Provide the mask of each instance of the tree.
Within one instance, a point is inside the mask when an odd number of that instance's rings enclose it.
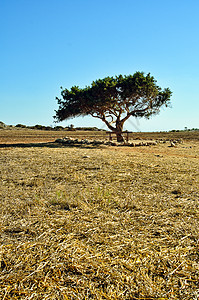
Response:
[[[162,90],[156,83],[156,81],[150,73],[145,76],[143,72],[136,72],[134,75],[109,77],[104,78],[92,82],[91,86],[87,86],[84,88],[80,88],[77,86],[73,86],[70,90],[61,88],[61,99],[56,97],[59,107],[54,117],[58,122],[61,121],[78,116],[84,116],[89,115],[101,119],[107,126],[110,130],[116,133],[118,142],[124,141],[122,134],[124,124],[131,116],[136,117],[143,117],[148,118],[155,114],[159,114],[160,107],[165,106],[167,107],[170,103],[170,98],[172,93],[169,88]]]

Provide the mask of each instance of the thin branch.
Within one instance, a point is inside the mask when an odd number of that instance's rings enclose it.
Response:
[[[130,112],[129,108],[126,102],[125,107],[125,108],[128,114]]]
[[[120,121],[124,123],[125,121],[129,119],[132,114],[131,113],[127,113],[127,115]]]
[[[118,116],[116,112],[109,108],[107,110],[116,117]]]
[[[109,121],[109,124],[115,123],[114,122],[113,116],[109,114],[110,115],[106,115],[105,113],[105,118],[108,119],[106,118],[111,118],[111,121]]]
[[[103,117],[99,115],[95,115],[94,113],[88,113],[93,117],[98,118],[102,120],[103,118]]]

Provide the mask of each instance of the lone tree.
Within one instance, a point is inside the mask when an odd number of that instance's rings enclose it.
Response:
[[[156,81],[150,73],[145,76],[143,72],[136,72],[134,75],[110,77],[93,81],[91,85],[84,88],[80,88],[77,86],[73,86],[70,90],[61,88],[61,99],[56,97],[59,107],[54,117],[57,122],[78,116],[84,116],[89,115],[101,119],[107,126],[110,130],[116,133],[118,142],[124,141],[122,134],[124,124],[131,116],[136,117],[143,117],[148,118],[155,114],[159,114],[160,107],[165,106],[167,107],[170,103],[170,98],[172,93],[169,88],[162,90],[156,83]]]

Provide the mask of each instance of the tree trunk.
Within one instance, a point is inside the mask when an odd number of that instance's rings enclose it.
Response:
[[[117,140],[117,142],[124,142],[125,140],[121,132],[116,132]]]
[[[117,142],[125,142],[125,140],[122,134],[123,128],[123,126],[125,119],[121,121],[122,120],[117,120],[116,123],[116,127],[113,127],[105,118],[105,117],[101,119],[107,126],[111,131],[115,132],[117,138]]]
[[[117,142],[125,142],[125,140],[122,134],[123,128],[123,122],[116,122],[116,132],[115,130],[117,138]]]

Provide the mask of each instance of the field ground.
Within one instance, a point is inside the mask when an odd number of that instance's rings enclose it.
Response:
[[[60,137],[69,136],[96,138],[105,138],[102,132],[51,132],[24,130],[0,130],[0,231],[0,299],[82,299],[122,299],[199,299],[199,138],[198,133],[135,133],[133,138],[152,139],[174,139],[183,138],[184,142],[173,147],[167,142],[148,147],[74,147],[52,146],[51,142]],[[25,148],[21,143],[27,143]]]
[[[54,142],[56,138],[61,138],[66,136],[71,137],[81,138],[102,139],[104,140],[108,138],[106,131],[51,131],[40,130],[22,129],[15,129],[1,130],[0,128],[0,144],[21,143],[37,143]],[[199,141],[199,131],[185,131],[183,132],[148,132],[150,133],[138,132],[132,133],[132,138],[139,139],[177,139],[181,138],[188,141],[189,140],[193,141],[194,140]]]

